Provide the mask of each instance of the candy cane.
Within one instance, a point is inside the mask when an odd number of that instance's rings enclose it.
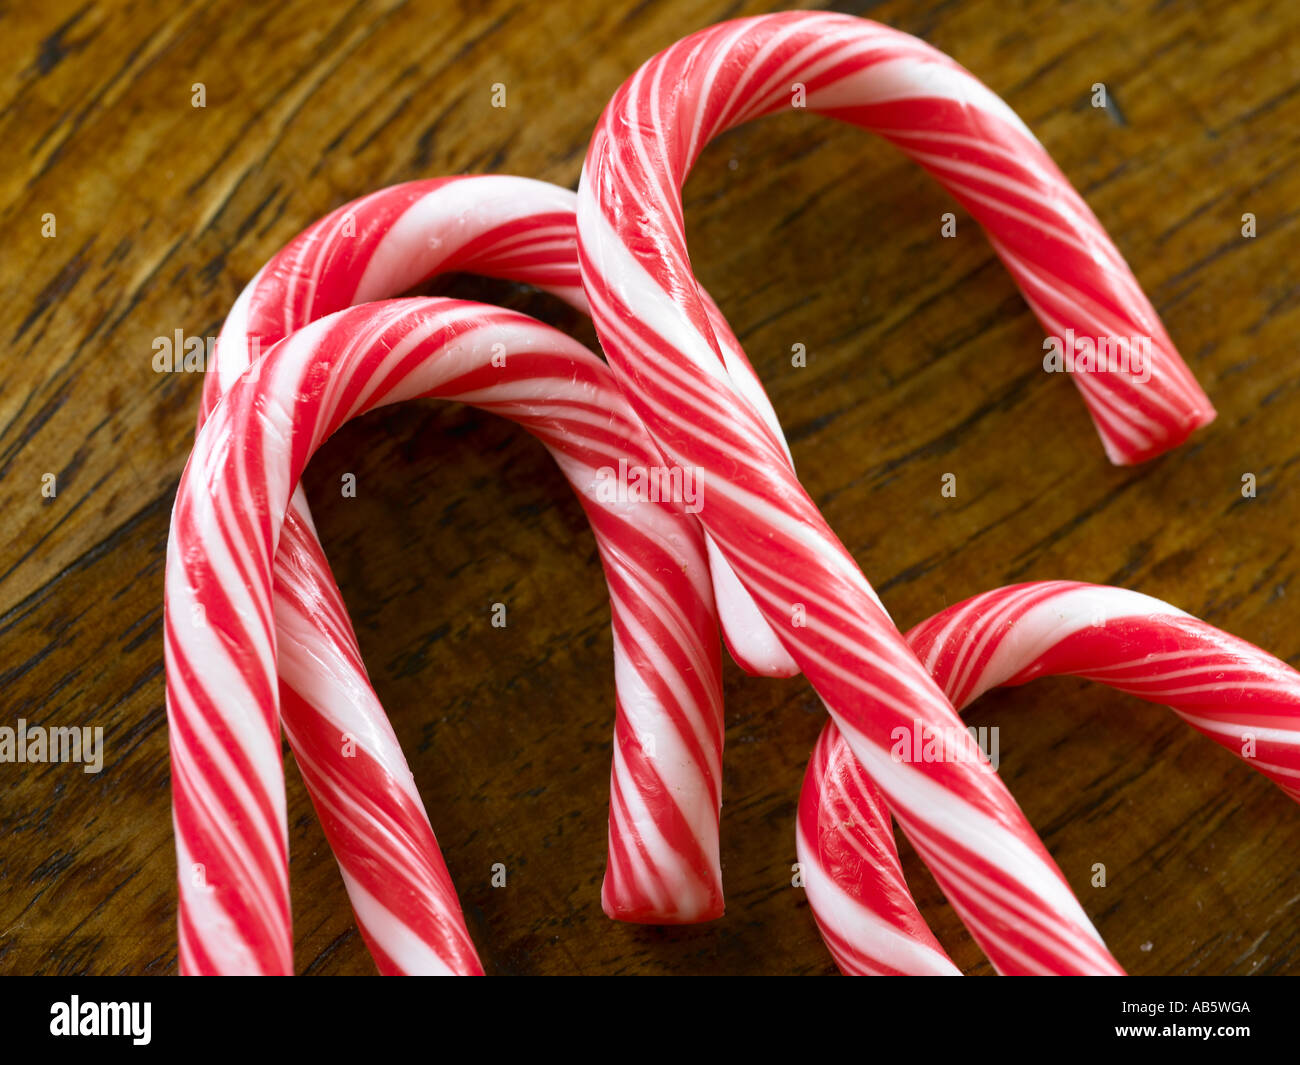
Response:
[[[576,197],[569,189],[504,174],[422,180],[396,185],[347,203],[302,232],[262,269],[242,292],[223,328],[217,348],[216,369],[205,381],[199,424],[258,352],[316,318],[356,304],[397,296],[443,272],[464,271],[535,285],[588,314],[577,266],[575,219]],[[719,554],[711,548],[712,574],[724,637],[732,656],[750,674],[793,677],[798,670]],[[752,367],[712,299],[700,293],[739,386],[789,456],[774,410]],[[298,515],[309,515],[304,498],[297,494],[286,536],[297,538]],[[320,580],[333,583],[326,571]]]
[[[721,702],[712,684],[720,669],[701,530],[678,504],[609,499],[607,470],[620,462],[649,469],[658,456],[600,360],[568,338],[513,312],[450,300],[403,300],[354,308],[318,320],[276,345],[230,388],[200,432],[177,497],[168,549],[165,633],[174,812],[180,879],[180,953],[183,972],[289,972],[292,966],[284,792],[276,730],[281,703],[275,684],[278,634],[287,631],[272,619],[272,575],[289,497],[312,453],[342,422],[378,406],[421,395],[457,399],[517,420],[546,444],[577,491],[598,538],[622,661],[650,664],[617,677],[620,719],[615,758],[635,760],[628,772],[643,777],[678,764],[709,767],[646,789],[645,794],[704,788],[706,795],[683,795],[672,834],[656,831],[664,812],[643,809],[641,794],[614,793],[612,817],[637,821],[639,848],[618,856],[638,878],[652,857],[659,868],[688,868],[693,884],[714,885],[716,821],[720,800]],[[389,958],[395,971],[461,971],[406,926],[403,914],[360,907],[357,917],[382,945],[409,943],[405,955]],[[339,764],[337,724],[323,724],[304,746],[306,779],[358,776],[360,769]],[[377,873],[361,898],[385,875],[394,875],[404,850],[386,854],[376,832],[357,832],[357,856],[370,847]],[[365,805],[364,782],[351,789],[323,787],[330,815],[364,818],[346,804]],[[375,763],[365,769],[380,781],[399,777],[405,766]],[[459,908],[426,916],[426,924],[459,924]],[[654,763],[640,754],[650,738],[660,754]],[[676,887],[698,909],[712,904]],[[336,639],[345,617],[331,618]],[[346,874],[356,867],[340,855]]]
[[[842,972],[851,975],[961,975],[930,930],[913,899],[904,876],[886,803],[831,722],[820,734],[806,771],[797,818],[796,851],[802,885],[823,939]]]
[[[1038,309],[1090,326],[1141,319],[1156,332],[1156,318],[1077,197],[1038,203],[1031,191],[1068,189],[1008,109],[951,61],[912,38],[862,20],[821,14],[791,13],[727,23],[691,36],[648,62],[617,92],[595,129],[578,193],[579,263],[597,331],[616,377],[668,462],[704,471],[707,502],[700,516],[709,534],[822,699],[926,863],[986,953],[1003,972],[1119,972],[1062,876],[999,779],[966,762],[903,766],[888,756],[895,726],[959,727],[955,712],[893,627],[870,586],[799,484],[762,418],[737,390],[690,270],[679,191],[699,150],[718,131],[785,106],[792,78],[804,82],[811,105],[884,131],[933,169],[988,225],[1002,254]],[[1082,386],[1112,458],[1132,459],[1170,445],[1209,415],[1194,383],[1171,349],[1160,349],[1143,392],[1122,375],[1094,375]],[[1042,285],[1035,241],[1056,264]],[[953,163],[933,155],[934,144],[946,144]],[[1080,257],[1076,242],[1090,240],[1094,257]]]
[[[1017,115],[997,96],[947,56],[915,38],[869,21],[835,14],[792,12],[722,23],[688,37],[646,64],[606,109],[605,131],[612,116],[639,123],[638,158],[627,158],[625,174],[609,173],[602,195],[627,197],[623,209],[648,211],[642,233],[661,227],[673,235],[674,251],[666,253],[650,240],[632,247],[634,257],[654,281],[688,274],[681,210],[675,190],[710,138],[745,121],[791,108],[804,108],[849,122],[883,136],[930,172],[981,224],[1039,320],[1061,348],[1061,367],[1070,367],[1109,456],[1115,463],[1136,463],[1173,447],[1214,417],[1213,408],[1178,355],[1152,306],[1099,222]],[[1150,362],[1117,353],[1113,343],[1128,338],[1150,340]],[[692,307],[695,328],[704,333],[703,317]],[[596,131],[595,146],[609,134]]]
[[[305,535],[281,538],[276,556],[273,603],[282,722],[301,774],[338,864],[364,942],[382,974],[482,974],[482,969],[465,924],[457,895],[401,747],[366,675],[346,609],[335,582],[315,579],[328,567],[308,515],[299,514],[299,528]],[[182,954],[183,972],[208,971]]]
[[[506,176],[477,176],[413,182],[388,188],[344,205],[300,234],[260,271],[237,300],[219,339],[217,371],[207,376],[200,422],[256,354],[307,322],[350,305],[411,288],[442,271],[469,270],[538,285],[585,311],[585,298],[578,283],[573,193],[545,183]],[[409,899],[433,895],[425,909],[434,915],[456,906],[448,875],[402,756],[367,677],[341,597],[314,534],[305,497],[296,491],[281,539],[276,581],[277,624],[283,608],[291,622],[279,628],[281,673],[299,663],[284,700],[285,725],[296,754],[312,728],[326,731],[314,741],[320,771],[305,778],[341,866],[357,913],[375,913],[374,926],[387,928],[383,912],[410,908]],[[709,919],[723,912],[719,867],[696,871],[681,856],[694,850],[716,856],[716,808],[711,829],[703,811],[684,808],[694,799],[716,806],[704,781],[721,752],[699,761],[665,764],[659,750],[643,750],[620,725],[611,791],[641,811],[635,819],[611,808],[610,860],[601,899],[608,915],[625,920],[679,922]],[[741,587],[710,545],[711,568],[725,635],[734,657],[752,672],[790,676],[796,669]],[[344,731],[363,749],[372,737],[384,747],[370,760],[393,769],[393,776],[354,773],[355,763],[324,759]],[[759,409],[776,426],[770,404],[716,308],[711,310]],[[404,860],[392,860],[381,877],[364,855],[368,839],[411,844]],[[655,689],[654,661],[645,655],[628,662],[623,641],[615,641],[616,675],[628,678],[647,668],[652,674],[636,684]],[[686,823],[699,825],[708,838],[666,853],[645,835],[674,838]],[[347,791],[349,818],[323,816],[332,788]],[[382,970],[396,945],[378,943],[362,929]],[[300,561],[291,571],[279,564],[290,554]],[[401,793],[401,809],[393,812],[390,796]],[[720,677],[710,677],[709,692],[719,691]]]
[[[1021,584],[983,594],[944,610],[907,633],[908,642],[955,705],[963,709],[989,689],[1056,675],[1080,676],[1170,708],[1186,722],[1238,756],[1300,802],[1300,674],[1277,658],[1158,599],[1116,588],[1061,581]],[[797,849],[808,900],[826,942],[842,971],[853,974],[956,972],[912,902],[894,844],[892,829],[879,795],[832,722],[820,736],[804,780],[798,816]],[[918,758],[914,735],[899,733],[894,754]],[[943,737],[922,737],[926,743],[941,751]]]

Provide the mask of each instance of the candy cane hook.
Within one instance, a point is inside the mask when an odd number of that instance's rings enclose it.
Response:
[[[957,708],[963,709],[993,687],[1023,684],[1040,676],[1083,676],[1150,702],[1160,703],[1279,785],[1285,793],[1300,802],[1300,673],[1260,649],[1159,600],[1119,588],[1057,581],[1022,584],[985,593],[944,610],[911,630],[906,639]],[[809,902],[826,943],[843,972],[857,974],[956,972],[929,930],[907,890],[884,803],[834,725],[829,722],[820,736],[804,780],[798,816],[797,849]],[[900,733],[894,754],[921,757],[913,738]]]
[[[678,870],[688,886],[636,880],[655,907],[674,895],[705,911],[713,906],[717,810],[720,802],[721,700],[712,683],[718,672],[716,629],[699,525],[676,503],[610,499],[602,489],[611,460],[652,467],[658,456],[600,360],[570,339],[513,312],[450,300],[405,300],[359,307],[320,319],[276,345],[233,384],[201,430],[178,493],[168,551],[165,641],[175,824],[180,875],[180,957],[184,972],[289,972],[292,966],[283,775],[279,760],[278,725],[281,702],[276,685],[277,628],[272,615],[272,575],[288,500],[312,452],[344,421],[375,407],[420,395],[458,399],[517,420],[546,444],[578,493],[598,538],[623,660],[651,666],[617,676],[622,737],[615,758],[639,748],[647,732],[654,734],[660,761],[639,760],[635,773],[665,772],[659,792],[684,795],[674,833],[651,830],[635,795],[615,794],[615,816],[641,819],[638,850],[623,856],[635,880],[652,849],[659,870]],[[359,920],[381,957],[410,930],[400,914],[373,915],[352,894]],[[416,935],[409,956],[392,958],[395,969],[428,971],[441,959],[435,945]],[[428,926],[443,920],[459,938],[460,908],[424,915]],[[352,796],[333,791],[326,802],[340,807]],[[360,833],[358,847],[374,847],[376,833]],[[449,971],[473,971],[464,958]],[[320,780],[310,757],[304,772]],[[314,755],[329,744],[303,744]],[[345,781],[352,767],[332,770]]]

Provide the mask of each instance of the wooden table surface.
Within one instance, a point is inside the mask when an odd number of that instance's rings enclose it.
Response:
[[[54,0],[0,9],[3,376],[0,381],[0,723],[103,726],[105,767],[0,764],[0,972],[174,973],[175,895],[161,635],[162,580],[170,508],[192,438],[201,379],[151,369],[155,336],[214,336],[240,287],[296,231],[348,199],[401,180],[461,172],[515,172],[575,187],[591,126],[607,98],[644,58],[698,27],[766,5],[654,0],[644,3],[166,3]],[[693,259],[767,383],[806,486],[904,627],[978,591],[1013,581],[1059,577],[1119,584],[1158,596],[1300,664],[1300,590],[1293,539],[1300,516],[1300,372],[1300,4],[1265,2],[895,3],[861,7],[955,56],[1022,114],[1113,235],[1220,414],[1179,452],[1133,470],[1108,465],[1072,386],[1041,371],[1042,332],[976,226],[933,181],[879,140],[796,112],[736,130],[706,151],[684,192]],[[797,789],[823,714],[806,681],[749,679],[728,662],[723,858],[729,913],[710,925],[669,929],[613,924],[600,912],[613,699],[609,613],[594,544],[579,508],[543,448],[508,423],[456,406],[417,402],[367,416],[338,434],[312,462],[305,484],[377,689],[404,744],[489,973],[833,973],[792,870]],[[1121,963],[1138,974],[1300,973],[1300,811],[1276,788],[1163,710],[1076,680],[1052,680],[983,698],[968,720],[1000,728],[1002,773]],[[286,757],[297,970],[312,973],[373,973],[296,766]],[[963,970],[992,971],[905,843],[905,864],[923,912]],[[509,303],[595,342],[590,325],[552,299],[499,283],[454,279],[429,290]],[[957,213],[957,239],[940,239],[941,214]],[[490,626],[494,601],[509,604],[508,628]],[[1090,106],[1095,82],[1107,85],[1111,107]],[[356,499],[340,495],[342,473],[356,474]],[[507,85],[507,107],[490,106],[492,84]],[[939,494],[946,472],[957,474],[957,498]],[[507,865],[507,887],[489,884],[495,862]],[[1105,888],[1090,886],[1095,862],[1109,869]],[[790,366],[795,343],[807,346],[807,367]]]

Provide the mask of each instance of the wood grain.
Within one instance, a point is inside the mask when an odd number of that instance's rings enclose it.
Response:
[[[499,170],[575,186],[590,129],[605,100],[638,63],[693,28],[768,6],[663,0],[630,5],[480,3],[6,2],[0,8],[3,375],[0,379],[0,721],[104,727],[106,767],[0,765],[0,972],[166,973],[175,971],[174,886],[160,624],[167,518],[192,435],[200,378],[151,370],[154,336],[215,335],[231,301],[261,263],[304,225],[346,200],[391,182],[445,173]],[[898,3],[843,6],[923,37],[977,73],[1025,118],[1111,231],[1221,415],[1181,451],[1135,470],[1108,466],[1071,386],[1040,371],[1041,331],[977,228],[932,181],[881,143],[816,117],[792,113],[732,132],[706,152],[685,191],[693,260],[767,382],[805,484],[903,625],[998,583],[1060,577],[1121,584],[1162,597],[1300,664],[1300,595],[1292,536],[1300,519],[1300,375],[1294,366],[1300,309],[1300,7],[1278,2]],[[828,973],[834,971],[792,877],[794,812],[802,770],[823,716],[808,685],[727,675],[727,748],[723,829],[728,916],[708,926],[666,930],[613,924],[600,911],[613,696],[607,607],[593,543],[579,509],[541,448],[510,425],[461,408],[420,403],[378,413],[345,428],[315,459],[306,478],[313,511],[353,615],[371,675],[411,761],[489,973]],[[982,699],[969,719],[1001,728],[1002,773],[1121,962],[1134,973],[1300,973],[1300,813],[1280,792],[1165,712],[1080,682],[1059,679]],[[288,767],[297,969],[312,973],[372,973],[332,860],[290,757]],[[903,848],[920,906],[961,967],[990,970],[914,856]],[[589,325],[545,296],[458,278],[435,291],[510,303],[595,342]],[[957,211],[958,238],[940,239],[940,215]],[[509,604],[509,627],[490,627],[491,602]],[[1106,83],[1113,107],[1090,107],[1093,83]],[[508,867],[507,888],[489,886],[493,862]],[[1089,886],[1094,862],[1108,866],[1108,887]],[[507,84],[508,107],[489,106],[495,82]],[[342,473],[356,473],[357,498],[340,495]],[[957,499],[939,493],[945,472],[957,474]],[[807,368],[789,365],[794,343],[807,345]],[[206,108],[191,107],[193,83],[206,85]],[[1255,499],[1240,493],[1246,472],[1259,478]],[[1245,212],[1257,216],[1258,236],[1242,238]],[[41,496],[43,474],[56,474],[57,496]]]

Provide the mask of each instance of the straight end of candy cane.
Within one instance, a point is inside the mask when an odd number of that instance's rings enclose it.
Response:
[[[631,924],[662,925],[683,925],[703,923],[721,918],[726,911],[719,864],[713,860],[711,871],[701,868],[686,855],[651,854],[655,842],[667,844],[666,838],[652,842],[643,839],[636,842],[649,845],[635,854],[627,850],[633,836],[624,825],[617,836],[611,833],[609,860],[601,891],[602,910],[610,919]]]
[[[1214,406],[1183,359],[1134,281],[1135,319],[1118,329],[1102,317],[1081,319],[1078,325],[1066,329],[1064,337],[1050,337],[1046,344],[1055,343],[1053,367],[1070,370],[1110,461],[1117,466],[1137,465],[1181,446],[1193,433],[1211,423],[1216,417]],[[1053,356],[1043,362],[1046,369]]]
[[[667,730],[660,741],[640,735],[622,704],[616,720],[610,786],[608,860],[601,893],[602,909],[612,919],[629,923],[671,925],[700,923],[721,917],[725,911],[718,834],[720,763],[702,775],[701,764],[684,757],[684,749],[674,753]],[[721,754],[721,709],[719,703],[717,757]]]
[[[789,654],[711,538],[706,536],[710,572],[723,638],[731,657],[749,675],[785,678],[797,676],[802,672]]]
[[[1090,404],[1090,412],[1107,457],[1112,464],[1118,466],[1135,466],[1154,459],[1181,446],[1196,432],[1212,423],[1217,418],[1217,412],[1206,395],[1198,389],[1198,402],[1183,406],[1176,414],[1161,422],[1151,435],[1129,436],[1117,434]]]
[[[667,912],[661,907],[649,902],[638,903],[620,897],[612,887],[608,873],[602,888],[602,910],[610,919],[630,924],[671,926],[700,924],[719,919],[725,915],[725,906],[720,890],[697,907],[681,909],[674,912]]]

